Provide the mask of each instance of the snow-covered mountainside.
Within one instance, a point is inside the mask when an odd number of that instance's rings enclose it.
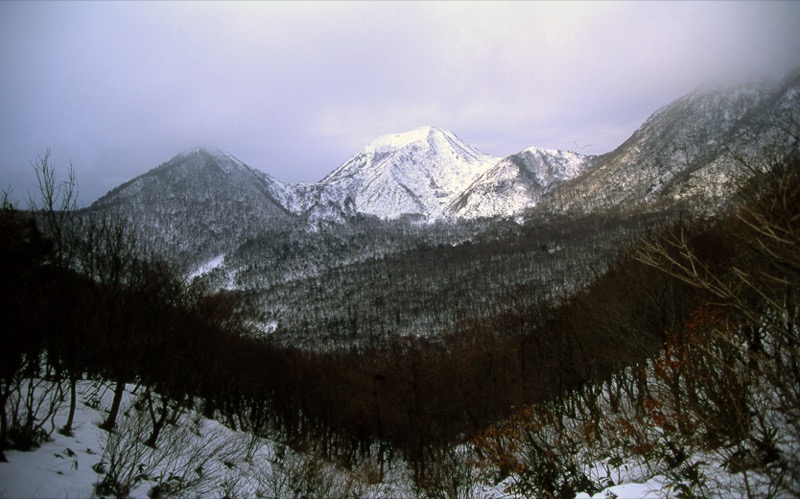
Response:
[[[0,497],[35,498],[112,497],[102,486],[106,482],[129,488],[127,497],[286,497],[299,495],[299,484],[311,487],[311,491],[329,497],[409,497],[415,495],[407,463],[397,457],[381,479],[374,481],[375,474],[366,475],[366,467],[353,471],[323,460],[314,454],[295,451],[279,441],[232,429],[215,420],[205,418],[191,410],[178,415],[174,423],[167,425],[157,449],[144,444],[145,437],[152,429],[142,395],[136,395],[134,385],[128,385],[124,397],[124,410],[118,431],[108,433],[98,427],[110,404],[111,390],[96,382],[80,381],[76,390],[80,400],[76,410],[73,436],[53,431],[50,438],[39,447],[26,452],[7,450],[7,462],[0,462]],[[663,477],[656,477],[640,484],[629,480],[597,493],[594,497],[661,497],[665,486]],[[476,497],[513,497],[503,491],[508,484],[491,484],[472,480],[469,495]],[[49,423],[48,429],[64,426],[68,404],[63,404]],[[632,463],[624,478],[634,476],[641,466]],[[577,497],[590,497],[584,493]]]
[[[469,218],[516,215],[536,205],[551,186],[565,180],[575,178],[590,166],[593,156],[587,156],[572,152],[531,147],[499,161],[490,169],[477,179],[448,206],[447,212],[453,216]]]
[[[168,244],[172,251],[191,262],[209,258],[237,247],[241,242],[262,232],[268,228],[295,218],[283,205],[293,194],[288,187],[264,173],[250,167],[229,154],[214,148],[196,148],[181,153],[162,165],[114,189],[94,203],[89,210],[116,212],[132,220],[135,224],[147,227],[149,233],[160,234],[161,244]]]
[[[748,156],[759,153],[763,147],[776,145],[782,128],[787,126],[792,115],[797,119],[800,78],[796,75],[780,83],[764,82],[727,88],[702,89],[685,96],[657,111],[625,142],[611,153],[598,157],[585,173],[554,188],[539,207],[545,211],[583,213],[606,210],[625,210],[683,205],[708,208],[723,202],[731,194],[737,174],[735,155]]]
[[[374,215],[386,219],[393,219],[405,215],[419,215],[429,220],[441,218],[450,203],[493,165],[500,158],[483,154],[462,142],[451,132],[427,126],[407,132],[380,136],[320,182],[324,192],[332,199],[338,200],[342,206],[352,206],[355,211]]]
[[[729,198],[738,172],[733,155],[755,154],[775,140],[800,110],[800,73],[779,82],[761,82],[728,88],[698,90],[655,112],[628,140],[612,152],[598,157],[532,147],[505,158],[483,154],[458,139],[452,132],[426,126],[407,132],[380,136],[316,184],[285,184],[215,148],[198,148],[180,154],[163,165],[114,189],[94,204],[93,210],[117,210],[161,235],[160,242],[194,265],[229,252],[253,237],[290,222],[311,228],[343,223],[357,215],[370,215],[387,220],[410,218],[426,222],[494,217],[518,217],[532,210],[542,213],[587,213],[611,210],[618,212],[700,207],[712,209]]]

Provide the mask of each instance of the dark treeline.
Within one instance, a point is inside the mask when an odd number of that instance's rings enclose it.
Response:
[[[119,221],[103,218],[80,218],[71,229],[76,237],[63,245],[43,237],[33,216],[7,207],[3,211],[4,311],[8,318],[2,396],[4,401],[27,387],[22,381],[39,373],[73,387],[80,378],[111,380],[116,396],[102,427],[113,430],[125,383],[135,383],[147,390],[154,430],[147,442],[154,446],[169,415],[183,407],[195,407],[210,417],[220,417],[232,426],[273,436],[302,447],[314,445],[329,458],[344,461],[375,454],[382,464],[396,454],[411,460],[421,480],[437,450],[464,440],[510,412],[511,408],[547,399],[606,372],[640,360],[657,349],[662,334],[665,311],[678,310],[691,295],[674,291],[675,284],[648,266],[622,259],[588,291],[563,300],[558,307],[520,305],[488,319],[461,319],[455,332],[435,337],[389,337],[382,345],[327,353],[295,348],[252,334],[251,313],[237,293],[210,291],[182,280],[168,265],[147,254]],[[636,297],[649,296],[653,299],[638,306],[637,322],[624,325],[629,334],[619,334],[619,317],[614,313],[597,313],[597,296],[615,297],[614,307],[629,308]],[[24,421],[8,421],[3,412],[2,446],[28,447],[39,437]],[[438,250],[446,256],[476,251],[470,246]]]
[[[290,348],[249,334],[249,313],[235,293],[212,293],[179,280],[167,264],[142,257],[122,227],[109,220],[83,227],[81,242],[72,253],[83,272],[70,271],[56,264],[53,243],[43,238],[30,215],[6,208],[2,213],[4,317],[8,318],[4,342],[2,402],[24,387],[22,380],[39,372],[68,384],[84,378],[110,380],[120,396],[126,383],[136,383],[155,394],[153,446],[168,414],[182,405],[197,407],[210,417],[220,417],[235,427],[274,435],[300,446],[321,445],[327,457],[346,459],[387,449],[380,459],[388,459],[393,449],[419,466],[420,477],[433,449],[462,441],[516,407],[552,397],[597,375],[630,363],[657,349],[660,340],[662,307],[679,308],[672,298],[689,296],[667,289],[671,284],[652,268],[629,261],[619,263],[591,289],[604,288],[602,296],[654,296],[652,303],[641,306],[640,322],[628,325],[630,335],[617,334],[619,318],[611,312],[603,317],[590,310],[592,291],[574,297],[558,308],[524,308],[485,320],[462,322],[458,332],[433,339],[409,337],[388,339],[388,345],[349,352],[322,353]],[[8,421],[3,412],[3,446],[26,447],[37,437],[20,421]],[[118,396],[102,426],[113,429],[119,408]],[[637,341],[635,350],[620,341]]]
[[[270,373],[262,377],[266,385],[274,384],[269,397],[276,402],[271,412],[290,436],[322,443],[330,457],[355,452],[380,452],[383,442],[413,462],[420,481],[426,479],[426,466],[436,459],[437,451],[464,441],[493,422],[510,415],[515,407],[544,402],[589,383],[604,381],[610,373],[642,363],[658,351],[668,328],[685,320],[699,301],[699,295],[690,287],[633,258],[632,251],[618,258],[610,270],[585,291],[559,301],[558,305],[528,305],[487,319],[463,321],[456,332],[432,338],[398,337],[388,339],[386,345],[349,352],[324,353],[276,348]]]
[[[253,243],[247,261],[254,263],[240,266],[226,259],[236,270],[237,283],[246,283],[247,297],[262,314],[262,321],[273,324],[275,341],[316,351],[336,351],[378,347],[396,336],[435,336],[459,331],[465,321],[477,318],[487,319],[536,304],[557,300],[585,286],[606,269],[619,247],[642,235],[654,220],[664,220],[669,213],[622,216],[591,215],[576,219],[553,217],[546,221],[532,220],[522,227],[511,221],[498,221],[494,232],[471,221],[460,222],[458,231],[449,226],[441,226],[441,231],[455,232],[449,236],[440,235],[439,242],[416,229],[407,228],[407,249],[378,254],[372,258],[344,263],[329,254],[332,245],[324,235],[315,234],[307,241],[291,236]],[[318,271],[302,273],[287,277],[283,269],[284,259],[275,257],[277,253],[311,254],[311,258],[331,263]],[[340,244],[366,246],[365,242],[354,239],[346,241],[334,240]],[[373,236],[378,239],[391,233],[385,228]],[[384,243],[372,241],[373,245],[381,247]],[[309,244],[316,244],[313,250],[306,250]],[[286,246],[293,250],[278,250]]]
[[[111,381],[115,396],[103,428],[114,429],[125,384],[135,383],[147,390],[154,430],[148,442],[156,446],[159,432],[171,413],[191,405],[236,427],[277,435],[301,446],[320,441],[326,456],[346,459],[379,451],[381,462],[396,452],[418,464],[421,477],[432,449],[468,439],[470,435],[520,405],[539,401],[583,382],[589,377],[632,361],[616,353],[620,346],[612,333],[617,316],[607,315],[607,340],[599,341],[595,331],[577,323],[586,308],[586,294],[563,298],[559,308],[540,305],[544,300],[512,300],[513,304],[491,314],[465,308],[451,320],[451,332],[433,337],[392,335],[377,324],[360,318],[358,328],[381,329],[377,345],[324,351],[290,347],[282,338],[253,335],[253,312],[239,293],[208,291],[199,281],[185,282],[171,266],[150,253],[123,221],[85,213],[67,220],[54,199],[36,212],[18,212],[7,205],[3,210],[4,315],[8,318],[4,348],[2,402],[29,388],[24,381],[37,374],[63,382],[65,395],[75,407],[74,383],[85,378]],[[489,294],[498,277],[492,269],[504,260],[546,259],[561,250],[546,247],[554,233],[603,234],[603,219],[588,219],[582,223],[530,230],[517,239],[418,248],[393,262],[397,273],[409,282],[448,268],[466,271],[450,276],[452,297],[438,306],[445,310],[455,298],[466,306],[476,307],[476,297],[460,295],[455,291],[473,286],[482,272]],[[2,446],[27,447],[40,437],[27,421],[11,420],[2,411]],[[642,272],[656,274],[648,266],[619,263],[594,286],[626,288],[625,276]],[[657,346],[659,301],[644,314],[651,329],[635,331],[635,339],[647,348],[636,350],[635,359]],[[407,296],[386,295],[400,286],[373,281],[371,288],[397,308]],[[664,294],[659,278],[631,277],[655,297]],[[377,313],[390,306],[370,295],[369,307]],[[504,290],[525,294],[521,279]],[[44,189],[52,198],[60,194],[52,186]],[[44,157],[42,169],[55,182]],[[403,312],[420,317],[428,309]],[[366,279],[376,276],[366,263]],[[599,348],[607,348],[608,356],[597,355]],[[327,331],[319,327],[315,333],[323,338]]]

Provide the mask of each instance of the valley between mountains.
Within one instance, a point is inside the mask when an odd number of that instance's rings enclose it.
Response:
[[[46,154],[36,165],[44,202],[20,212],[6,200],[0,218],[0,311],[6,319],[0,369],[0,494],[29,495],[284,497],[787,497],[800,495],[800,113],[800,72],[779,80],[697,90],[656,111],[616,150],[595,156],[531,147],[507,157],[492,157],[462,142],[453,132],[428,126],[380,137],[314,184],[288,184],[213,147],[192,148],[107,193],[88,208],[75,209],[71,180],[59,183]]]
[[[776,139],[787,113],[798,108],[798,80],[791,77],[779,82],[760,82],[726,88],[700,89],[656,111],[629,139],[612,152],[597,156],[531,147],[504,158],[487,155],[460,141],[453,132],[425,126],[407,132],[380,136],[316,184],[287,184],[238,160],[231,154],[210,147],[191,149],[106,194],[86,211],[118,214],[140,228],[147,246],[194,276],[200,275],[212,288],[241,290],[260,314],[261,330],[288,344],[327,349],[379,343],[392,336],[432,336],[455,329],[463,319],[492,317],[512,308],[571,294],[601,274],[617,251],[654,224],[667,222],[682,212],[714,214],[730,204],[744,172],[737,158],[753,156]]]

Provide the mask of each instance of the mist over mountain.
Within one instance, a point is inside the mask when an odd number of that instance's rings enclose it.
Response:
[[[734,182],[742,173],[736,157],[750,157],[761,152],[764,147],[773,146],[790,126],[791,116],[797,117],[800,76],[796,73],[781,82],[763,81],[724,88],[699,89],[658,110],[626,141],[612,152],[596,158],[592,166],[585,173],[557,186],[539,208],[544,211],[582,213],[610,210],[631,211],[646,209],[663,209],[679,205],[694,209],[712,208],[725,202],[735,188]]]
[[[0,2],[3,105],[0,171],[0,497],[606,498],[701,497],[800,497],[800,86],[800,2],[238,2]]]

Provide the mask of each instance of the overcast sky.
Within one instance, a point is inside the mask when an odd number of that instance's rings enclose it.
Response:
[[[800,64],[800,2],[588,2],[396,2],[243,2],[140,2],[2,2],[0,9],[0,189],[12,189],[14,198],[25,199],[34,189],[31,162],[51,147],[51,158],[62,175],[71,161],[79,180],[81,205],[87,205],[111,188],[166,161],[179,152],[200,145],[215,146],[284,182],[316,182],[377,137],[426,125],[447,129],[484,153],[505,156],[531,146],[604,154],[622,143],[652,112],[706,82],[726,82],[755,74],[778,78]]]

